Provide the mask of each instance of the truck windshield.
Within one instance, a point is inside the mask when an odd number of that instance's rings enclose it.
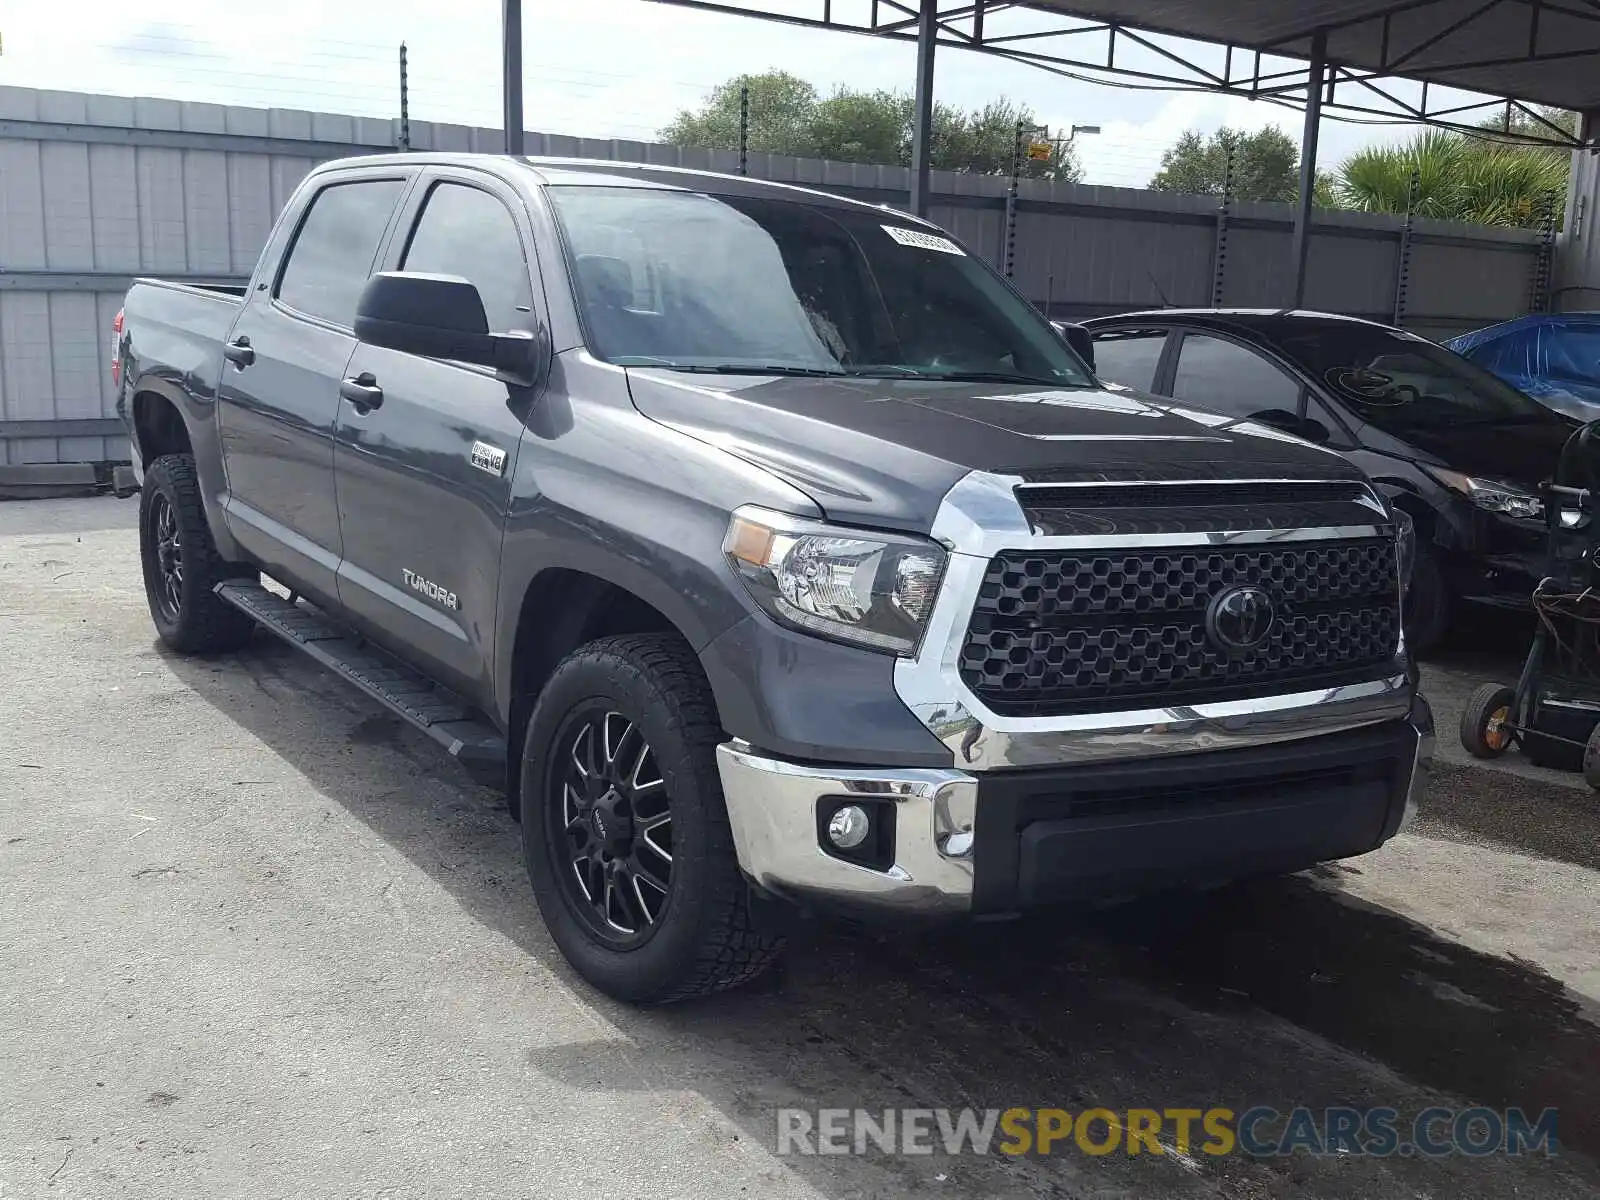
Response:
[[[1451,350],[1410,334],[1381,327],[1352,323],[1347,327],[1329,328],[1283,337],[1280,344],[1281,351],[1323,382],[1363,420],[1390,433],[1470,425],[1486,426],[1540,423],[1557,419],[1533,400]]]
[[[555,186],[548,189],[561,222],[591,351],[614,364],[694,371],[1010,380],[1061,387],[1094,386],[1090,373],[1046,322],[987,267],[949,240],[896,213],[764,198],[625,187]]]

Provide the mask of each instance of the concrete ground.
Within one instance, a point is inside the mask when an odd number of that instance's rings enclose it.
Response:
[[[132,501],[78,500],[0,506],[0,1197],[859,1197],[1561,1197],[1600,1195],[1600,802],[1573,777],[1451,762],[1458,698],[1483,676],[1514,671],[1516,648],[1433,668],[1446,756],[1414,830],[1368,857],[1288,879],[1102,912],[895,937],[824,926],[805,930],[781,974],[755,990],[664,1011],[632,1011],[593,994],[567,970],[533,910],[512,826],[497,795],[470,785],[435,749],[348,688],[264,637],[239,655],[206,663],[159,652],[140,590]],[[1189,1156],[777,1157],[774,1109],[787,1106],[1247,1108],[1256,1105],[1559,1107],[1562,1153],[1521,1159]]]

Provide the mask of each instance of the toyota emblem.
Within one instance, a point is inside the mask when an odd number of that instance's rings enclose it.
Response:
[[[1255,648],[1267,638],[1275,619],[1275,609],[1271,596],[1261,589],[1251,586],[1238,586],[1222,592],[1211,601],[1206,614],[1206,630],[1211,641],[1219,649],[1231,654]]]

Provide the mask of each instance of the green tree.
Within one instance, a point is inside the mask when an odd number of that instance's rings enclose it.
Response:
[[[1207,137],[1193,131],[1186,132],[1163,154],[1160,168],[1148,185],[1155,190],[1202,195],[1223,195],[1230,149],[1233,156],[1232,190],[1234,198],[1242,200],[1292,202],[1298,197],[1299,149],[1292,139],[1274,126],[1251,133],[1224,127]],[[1320,186],[1316,191],[1319,198],[1333,198]]]
[[[909,157],[909,132],[913,119],[911,98],[903,94],[884,90],[862,92],[839,89],[818,105],[811,121],[807,153],[839,161],[896,165]]]
[[[1554,204],[1558,217],[1567,183],[1568,157],[1562,152],[1474,138],[1443,130],[1428,130],[1401,144],[1368,147],[1348,157],[1339,167],[1337,187],[1346,206],[1372,212],[1405,213],[1411,200],[1411,180],[1415,172],[1416,190],[1413,212],[1418,216],[1495,225],[1533,227],[1540,225],[1547,205]]]
[[[1074,144],[1067,138],[1048,138],[1048,131],[1038,129],[1033,111],[1002,97],[970,112],[935,113],[931,160],[936,168],[979,174],[1010,174],[1020,128],[1024,130],[1024,147],[1037,136],[1044,137],[1052,148],[1049,159],[1031,159],[1024,153],[1020,163],[1022,177],[1074,182],[1082,178]]]
[[[750,86],[748,144],[750,150],[825,158],[837,161],[909,166],[915,105],[908,94],[886,90],[864,91],[841,87],[822,100],[810,84],[784,71],[741,76],[719,86],[697,110],[681,112],[660,134],[663,140],[678,145],[728,150],[738,148],[741,86]],[[1030,127],[1036,122],[1031,110],[1002,98],[970,112],[945,105],[935,105],[930,142],[931,165],[937,169],[984,174],[1004,174],[1010,172],[1019,122]],[[1072,181],[1082,176],[1071,142],[1055,141],[1048,160],[1022,159],[1022,174],[1027,177]]]
[[[716,87],[697,111],[683,110],[658,136],[675,145],[720,149],[738,149],[742,88],[749,87],[748,145],[750,150],[800,156],[811,153],[811,131],[820,101],[816,90],[809,82],[783,71],[737,76]]]
[[[1559,136],[1553,127],[1575,137],[1579,127],[1579,113],[1540,105],[1534,107],[1542,121],[1515,108],[1511,109],[1508,124],[1504,111],[1499,115],[1484,118],[1476,123],[1479,129],[1548,139]],[[1560,149],[1551,152],[1567,155],[1570,150]]]

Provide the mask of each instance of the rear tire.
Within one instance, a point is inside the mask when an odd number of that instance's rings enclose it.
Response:
[[[1512,689],[1501,685],[1485,684],[1472,695],[1462,714],[1460,728],[1460,738],[1463,748],[1474,757],[1484,759],[1498,758],[1511,747],[1513,736],[1510,725],[1515,715],[1512,710],[1515,694]]]
[[[169,649],[186,654],[207,654],[236,649],[250,638],[255,622],[213,593],[217,582],[258,574],[247,566],[226,562],[218,553],[205,516],[194,460],[191,455],[168,455],[157,459],[146,471],[140,499],[140,550],[147,601],[160,638]]]
[[[528,725],[521,767],[522,831],[525,862],[541,914],[558,947],[584,980],[616,999],[639,1004],[661,1004],[726,990],[752,980],[777,959],[783,940],[756,925],[748,885],[739,870],[714,752],[724,738],[708,683],[694,653],[676,635],[650,634],[607,638],[581,647],[559,665],[542,691]]]

